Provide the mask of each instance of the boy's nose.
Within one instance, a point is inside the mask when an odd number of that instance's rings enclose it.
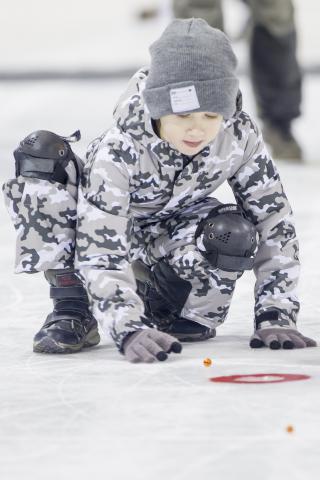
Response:
[[[191,125],[187,130],[188,133],[196,136],[198,135],[202,135],[203,133],[203,127],[202,129],[201,125],[193,124],[195,125]]]

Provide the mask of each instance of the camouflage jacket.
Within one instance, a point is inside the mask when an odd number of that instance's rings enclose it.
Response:
[[[255,294],[255,317],[264,319],[264,326],[277,324],[294,327],[299,307],[295,292],[299,272],[298,245],[292,219],[292,212],[275,166],[266,149],[260,132],[251,118],[238,107],[236,114],[231,119],[224,121],[216,139],[190,161],[166,142],[159,138],[154,131],[151,119],[141,94],[148,74],[147,68],[142,68],[132,78],[126,91],[120,99],[114,113],[114,122],[111,128],[90,144],[79,191],[76,260],[76,264],[86,284],[94,314],[104,329],[109,331],[120,350],[125,336],[130,332],[146,327],[143,322],[144,306],[136,291],[136,284],[131,265],[132,260],[142,258],[149,266],[166,254],[166,242],[157,242],[157,238],[165,233],[164,226],[166,219],[191,206],[207,200],[223,182],[227,181],[232,188],[236,201],[248,219],[255,224],[259,235],[259,245],[254,267],[256,277]]]

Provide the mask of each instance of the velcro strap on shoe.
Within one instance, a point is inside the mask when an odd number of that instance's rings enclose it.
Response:
[[[78,298],[82,297],[83,298],[86,294],[84,289],[81,285],[79,286],[61,287],[57,287],[51,286],[50,289],[50,298],[54,299],[55,298],[74,298],[74,297]]]
[[[55,276],[56,282],[56,286],[59,287],[63,287],[80,286],[83,284],[74,272],[64,272],[62,273],[57,273]]]

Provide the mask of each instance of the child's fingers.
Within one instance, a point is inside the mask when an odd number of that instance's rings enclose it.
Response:
[[[250,340],[250,344],[249,344],[251,348],[263,348],[261,347],[265,346],[264,342],[261,340],[258,334],[254,334],[251,338]]]
[[[138,361],[145,363],[152,363],[156,358],[144,345],[137,343],[132,348],[132,352],[137,356],[139,360]]]
[[[152,333],[150,331],[148,336],[154,340],[165,352],[170,353],[168,352],[180,353],[178,347],[180,344],[175,338],[168,334],[154,330]],[[181,348],[180,352],[182,350],[182,346]]]
[[[302,338],[306,345],[306,347],[315,347],[317,346],[317,342],[314,340],[308,337],[302,336]]]
[[[165,361],[168,355],[164,350],[158,343],[158,342],[154,340],[149,337],[147,337],[143,339],[143,345],[148,352],[152,355],[154,359],[158,359],[160,361]]]

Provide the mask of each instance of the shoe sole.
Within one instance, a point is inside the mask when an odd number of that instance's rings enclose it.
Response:
[[[181,342],[185,342],[187,343],[203,341],[213,338],[216,336],[216,331],[214,330],[209,333],[205,334],[185,334],[173,333],[168,331],[169,334],[174,337]]]
[[[88,333],[89,334],[85,337],[84,341],[76,345],[62,344],[64,343],[56,342],[52,337],[46,337],[42,338],[38,343],[34,342],[33,347],[33,352],[38,353],[49,353],[68,354],[75,353],[80,351],[84,348],[89,348],[99,344],[100,340],[98,329],[94,329]]]

